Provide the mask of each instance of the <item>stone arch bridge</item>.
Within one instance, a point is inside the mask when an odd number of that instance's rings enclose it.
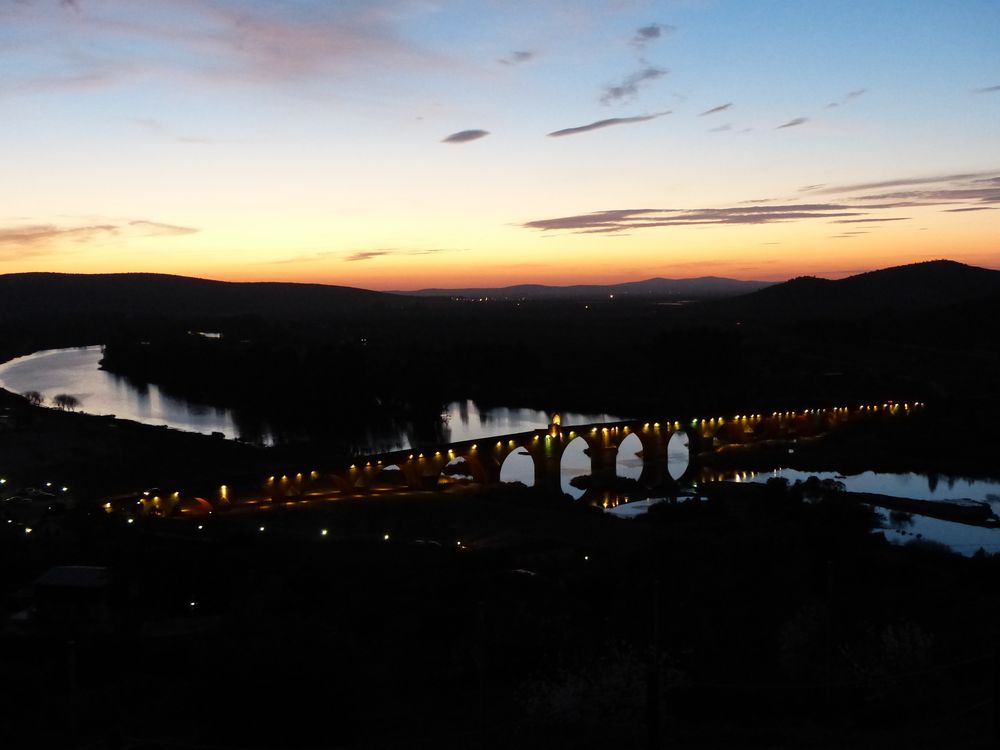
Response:
[[[480,484],[498,484],[505,460],[513,453],[528,454],[534,467],[534,486],[561,492],[561,461],[568,446],[579,438],[585,441],[594,479],[614,479],[620,445],[631,435],[637,437],[642,449],[636,454],[642,459],[641,486],[655,487],[672,480],[667,471],[667,450],[671,437],[680,432],[688,438],[689,466],[680,482],[695,475],[699,457],[723,447],[815,437],[859,421],[907,415],[923,406],[921,402],[900,404],[889,402],[877,405],[864,405],[856,408],[840,407],[693,419],[686,421],[627,421],[568,426],[562,425],[559,415],[554,415],[548,428],[513,434],[362,456],[331,474],[312,471],[268,478],[264,493],[274,499],[323,490],[323,485],[340,492],[371,490],[384,470],[396,467],[405,486],[411,489],[435,488],[446,474],[445,467],[459,460],[464,462],[463,472]]]
[[[674,421],[627,421],[568,426],[562,425],[559,415],[554,415],[548,428],[494,437],[359,456],[351,464],[324,470],[308,470],[268,477],[262,484],[223,485],[190,493],[184,492],[137,498],[144,512],[167,515],[177,512],[200,514],[250,499],[268,501],[286,500],[308,496],[326,496],[370,492],[386,469],[397,469],[400,482],[411,490],[435,488],[447,474],[446,467],[462,460],[462,473],[483,485],[498,483],[505,460],[514,453],[528,454],[534,467],[534,486],[561,493],[561,461],[568,446],[579,438],[585,442],[592,475],[597,480],[615,479],[619,447],[632,435],[639,439],[642,468],[638,483],[647,488],[658,487],[674,480],[667,472],[667,449],[671,438],[679,432],[688,438],[689,466],[680,483],[696,476],[700,456],[733,446],[814,438],[853,423],[906,416],[925,407],[922,402],[904,403],[887,402],[856,407],[835,407]]]

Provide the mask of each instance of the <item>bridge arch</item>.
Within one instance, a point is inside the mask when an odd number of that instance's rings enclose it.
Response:
[[[692,442],[689,434],[683,430],[678,430],[671,434],[667,442],[666,451],[666,468],[668,476],[675,481],[679,481],[688,475],[693,466],[692,453]]]
[[[591,476],[592,470],[589,442],[582,436],[576,436],[567,443],[561,453],[559,462],[560,482],[560,490],[576,499],[582,498],[587,491],[582,488],[578,488],[572,485],[572,480],[578,477]]]
[[[536,457],[524,446],[517,446],[507,452],[500,463],[499,481],[503,483],[520,482],[529,487],[534,486],[537,472],[536,465]]]
[[[629,432],[618,445],[615,473],[619,477],[638,481],[644,472],[645,466],[645,446],[637,433]]]

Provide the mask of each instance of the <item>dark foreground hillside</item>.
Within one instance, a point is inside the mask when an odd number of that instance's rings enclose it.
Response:
[[[991,748],[996,626],[1000,621],[996,558],[960,558],[926,544],[897,548],[869,532],[873,513],[829,486],[718,486],[703,499],[658,506],[645,520],[623,521],[523,490],[352,499],[304,509],[192,519],[127,521],[118,513],[59,517],[29,538],[0,528],[0,576],[6,625],[0,644],[6,686],[0,735],[4,747],[217,748],[576,747]],[[107,617],[45,610],[32,621],[7,620],[34,601],[30,583],[52,565],[70,563],[108,567]]]

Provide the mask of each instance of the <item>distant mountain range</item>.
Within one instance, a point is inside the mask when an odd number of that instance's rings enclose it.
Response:
[[[428,297],[457,297],[469,299],[526,300],[563,299],[605,299],[611,296],[632,299],[702,299],[728,297],[745,294],[770,286],[770,282],[740,280],[710,276],[681,279],[653,278],[641,281],[602,285],[586,285],[552,286],[537,284],[525,284],[505,287],[459,288],[435,288],[406,292],[394,292],[401,295]]]
[[[653,279],[619,284],[562,286],[522,285],[499,288],[439,289],[389,293],[333,285],[289,283],[236,283],[160,274],[78,274],[32,273],[0,275],[0,325],[14,326],[18,321],[65,320],[77,323],[86,319],[157,316],[190,318],[247,315],[287,320],[367,315],[376,312],[388,314],[430,304],[447,304],[448,298],[507,300],[577,300],[619,298],[632,301],[704,300],[705,309],[719,315],[824,317],[866,315],[882,311],[908,311],[990,300],[1000,295],[1000,272],[943,260],[882,269],[838,280],[804,277],[777,284],[712,277],[684,279]]]

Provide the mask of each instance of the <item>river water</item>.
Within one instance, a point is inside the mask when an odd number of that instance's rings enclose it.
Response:
[[[216,432],[230,439],[241,438],[268,444],[275,443],[275,435],[269,428],[234,411],[172,395],[153,384],[144,384],[100,369],[101,346],[89,346],[77,348],[44,350],[0,364],[0,387],[15,393],[38,391],[49,405],[55,396],[62,394],[73,396],[80,402],[80,410],[92,414],[112,414],[119,418],[206,434]],[[520,408],[497,408],[481,409],[471,400],[449,403],[443,410],[440,437],[444,443],[484,438],[544,428],[549,425],[551,415],[543,411]],[[414,446],[412,425],[398,424],[390,428],[364,436],[363,440],[372,451],[403,450]],[[605,414],[563,413],[563,424],[583,424],[617,421],[621,418]]]
[[[80,410],[93,414],[113,414],[119,418],[201,433],[221,432],[227,438],[247,438],[247,424],[252,424],[249,438],[269,445],[275,437],[259,421],[251,422],[232,410],[171,395],[155,385],[141,383],[100,369],[101,347],[97,346],[41,351],[0,364],[0,386],[12,392],[38,391],[49,405],[57,394],[71,395],[80,401]],[[738,480],[763,482],[772,477],[783,477],[792,482],[813,476],[842,482],[848,492],[868,492],[900,497],[946,502],[986,502],[1000,516],[1000,481],[905,473],[866,472],[847,476],[831,472],[802,472],[790,468],[759,474],[736,474]],[[444,407],[440,432],[442,443],[498,436],[548,427],[551,415],[543,411],[519,408],[480,409],[473,401],[453,402]],[[1000,529],[978,527],[920,516],[879,511],[887,538],[900,544],[922,539],[940,543],[968,556],[981,548],[989,552],[1000,552]],[[590,460],[580,439],[568,446],[561,465],[563,491],[578,498],[585,492],[572,484],[572,479],[590,474]],[[413,446],[413,427],[405,424],[364,436],[372,450],[389,451]],[[533,484],[534,467],[530,457],[512,454],[503,467],[502,480]],[[619,452],[617,475],[638,480],[642,467],[637,438],[634,445],[623,443]],[[676,479],[688,467],[687,442],[681,433],[668,447],[668,470]],[[564,425],[617,421],[621,418],[605,414],[563,413]],[[608,511],[624,517],[633,517],[647,510],[654,500],[624,504]]]

